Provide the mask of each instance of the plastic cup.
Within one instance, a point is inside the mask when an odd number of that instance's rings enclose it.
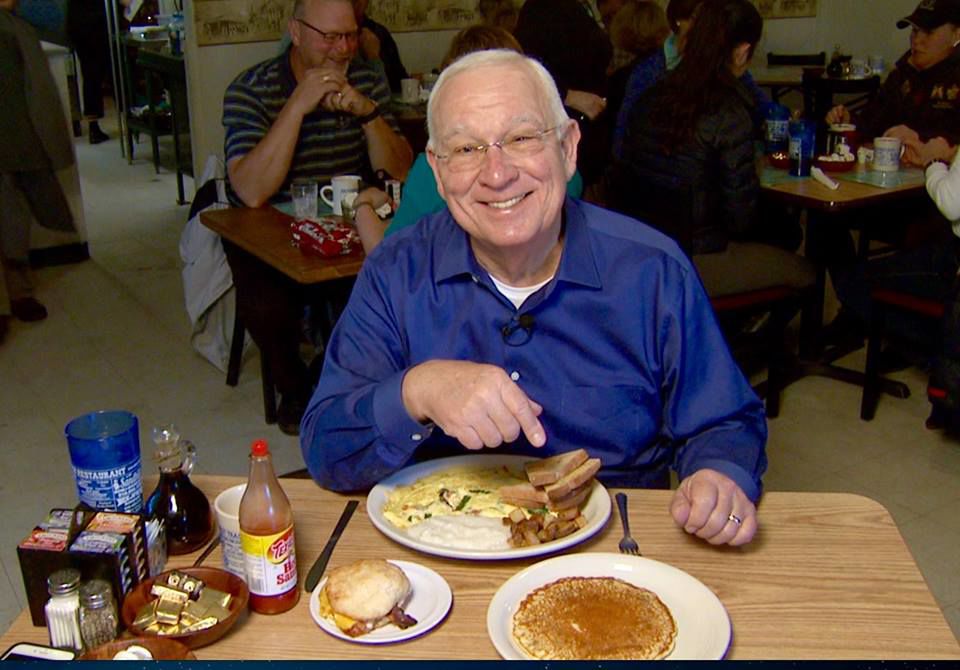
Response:
[[[239,520],[239,506],[247,484],[240,484],[229,488],[220,493],[215,499],[214,504],[218,525],[223,564],[226,570],[246,580],[244,556],[241,548]]]
[[[318,199],[318,185],[316,181],[309,179],[304,179],[298,178],[293,181],[291,185],[291,194],[294,206],[294,211],[295,217],[298,221],[315,219],[317,215]]]
[[[79,500],[95,509],[131,513],[140,513],[143,503],[138,419],[130,412],[117,410],[92,412],[73,419],[64,428],[76,483]]]

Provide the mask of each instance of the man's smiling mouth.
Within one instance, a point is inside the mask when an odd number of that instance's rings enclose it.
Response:
[[[492,201],[487,203],[488,206],[498,209],[507,209],[517,204],[529,194],[525,193],[504,201]]]

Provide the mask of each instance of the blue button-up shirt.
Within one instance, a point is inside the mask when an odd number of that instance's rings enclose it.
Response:
[[[496,289],[487,272],[477,263],[467,236],[446,209],[384,241],[365,262],[348,304],[331,336],[321,378],[301,424],[301,448],[312,477],[333,490],[363,490],[412,462],[466,451],[456,440],[411,418],[401,400],[401,386],[405,372],[415,365],[432,359],[457,359],[502,367],[530,398],[542,405],[547,444],[535,449],[523,437],[499,449],[540,457],[581,447],[602,460],[601,481],[614,486],[667,486],[670,466],[683,478],[704,467],[730,475],[752,500],[759,498],[765,463],[766,424],[762,406],[731,357],[694,267],[670,239],[637,221],[569,198],[564,205],[564,248],[555,277],[525,301],[519,310]]]

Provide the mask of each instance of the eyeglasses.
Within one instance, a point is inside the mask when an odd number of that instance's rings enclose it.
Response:
[[[519,132],[513,133],[496,142],[481,144],[465,144],[455,147],[448,153],[443,155],[435,153],[436,158],[447,162],[448,167],[453,171],[459,172],[473,170],[480,167],[489,149],[496,146],[508,157],[512,159],[520,159],[538,154],[543,149],[546,135],[558,129],[559,125],[537,132]]]
[[[297,21],[301,24],[309,28],[315,32],[320,36],[324,43],[331,46],[343,40],[349,44],[356,42],[359,36],[359,31],[345,32],[329,32],[323,31],[312,25],[306,21],[298,18]]]

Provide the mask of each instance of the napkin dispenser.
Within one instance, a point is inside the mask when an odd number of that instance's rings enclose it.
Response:
[[[111,512],[100,512],[84,508],[66,509],[55,508],[51,510],[46,519],[18,544],[17,551],[32,621],[35,626],[45,626],[44,606],[49,598],[46,581],[49,575],[57,570],[70,567],[80,570],[82,580],[103,579],[112,584],[115,598],[121,603],[125,594],[151,573],[144,522],[142,515]]]

